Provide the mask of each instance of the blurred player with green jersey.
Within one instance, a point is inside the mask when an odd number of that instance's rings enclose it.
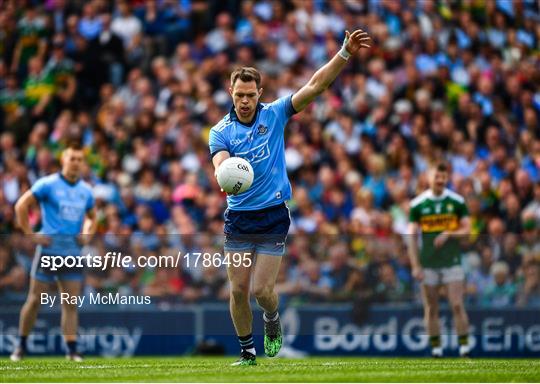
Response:
[[[446,188],[449,177],[449,171],[446,164],[441,163],[429,170],[430,188],[412,200],[410,204],[409,245],[409,254],[411,261],[413,276],[421,282],[425,324],[429,335],[433,357],[439,357],[443,354],[440,335],[439,308],[439,286],[445,286],[459,340],[460,348],[459,352],[461,356],[468,356],[470,351],[468,340],[469,320],[463,304],[464,288],[464,274],[461,264],[461,252],[459,242],[459,238],[469,234],[470,230],[470,222],[464,198],[458,194]],[[421,245],[418,251],[418,231],[421,231]]]

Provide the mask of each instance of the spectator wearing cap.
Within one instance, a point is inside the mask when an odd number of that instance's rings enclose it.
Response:
[[[518,250],[524,261],[528,261],[533,260],[540,261],[540,240],[538,236],[538,227],[536,221],[532,215],[528,214],[523,214],[523,233],[521,237],[521,241]]]

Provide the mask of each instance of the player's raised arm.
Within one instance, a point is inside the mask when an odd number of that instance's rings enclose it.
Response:
[[[340,50],[331,60],[318,70],[317,70],[308,83],[295,93],[292,98],[292,104],[295,111],[300,112],[308,105],[319,95],[327,89],[347,64],[348,59],[362,48],[370,48],[370,38],[368,34],[359,28],[351,34],[347,31],[342,47]]]

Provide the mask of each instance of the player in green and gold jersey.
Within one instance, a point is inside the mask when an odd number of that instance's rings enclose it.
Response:
[[[460,356],[468,356],[470,349],[468,343],[468,336],[469,324],[463,301],[464,291],[464,274],[461,264],[461,254],[459,242],[459,238],[469,234],[470,230],[470,222],[464,198],[458,194],[446,188],[449,177],[448,165],[441,163],[430,169],[429,174],[430,188],[412,200],[410,205],[409,244],[409,254],[411,261],[413,275],[421,284],[425,323],[430,339],[433,356],[438,357],[442,356],[439,316],[439,289],[442,285],[446,286],[448,300],[451,307],[456,330],[459,337],[460,351]],[[421,246],[418,252],[418,230],[421,230]]]

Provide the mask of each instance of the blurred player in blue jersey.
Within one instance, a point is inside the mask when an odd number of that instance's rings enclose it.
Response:
[[[87,183],[80,179],[84,158],[83,150],[78,145],[72,145],[62,152],[61,160],[62,166],[61,172],[41,178],[19,199],[15,207],[18,222],[25,235],[36,243],[36,251],[32,266],[30,287],[27,299],[21,311],[19,329],[19,344],[10,357],[12,361],[20,361],[25,354],[27,338],[33,327],[40,307],[41,293],[48,292],[49,284],[56,283],[59,292],[67,293],[71,296],[80,295],[83,279],[82,270],[73,268],[60,268],[55,271],[42,267],[40,260],[43,255],[56,256],[80,256],[81,244],[94,234],[97,224],[91,187]],[[77,338],[78,318],[77,305],[62,303],[61,325],[67,349],[67,359],[77,361],[83,361],[76,348]],[[29,208],[37,202],[41,211],[41,230],[35,235],[29,223]]]
[[[283,97],[271,103],[259,103],[262,93],[260,73],[252,67],[239,68],[231,74],[231,86],[229,90],[233,100],[233,106],[228,114],[210,130],[209,145],[213,163],[216,170],[223,161],[231,156],[241,157],[250,162],[254,170],[254,180],[251,188],[240,194],[227,196],[228,208],[225,213],[225,253],[242,253],[247,252],[256,257],[252,272],[251,266],[229,267],[228,274],[231,286],[230,310],[241,348],[241,357],[234,365],[256,365],[256,353],[252,336],[252,314],[249,302],[250,282],[253,274],[253,292],[259,305],[264,310],[264,348],[267,356],[272,357],[278,353],[282,344],[282,333],[278,310],[278,298],[274,288],[282,257],[285,251],[285,242],[290,223],[290,216],[285,202],[291,198],[291,188],[286,171],[284,148],[284,129],[289,118],[306,107],[331,84],[346,65],[350,56],[355,54],[362,48],[369,48],[369,35],[361,30],[357,30],[350,34],[347,30],[345,39],[340,51],[313,75],[309,82],[293,95]]]

